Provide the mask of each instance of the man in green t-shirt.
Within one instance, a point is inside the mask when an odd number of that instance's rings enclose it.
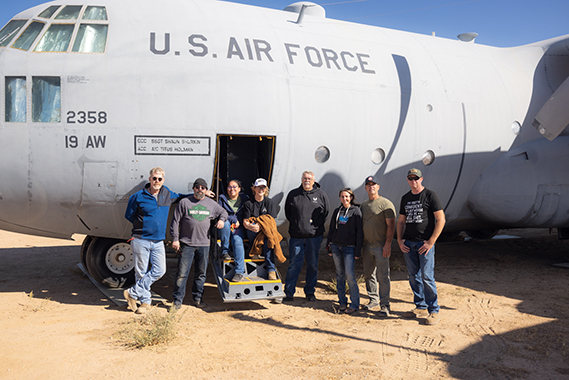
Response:
[[[395,229],[395,209],[392,202],[378,194],[380,186],[376,179],[372,176],[368,176],[365,181],[365,188],[369,199],[363,202],[362,206],[364,241],[362,251],[363,265],[366,288],[370,301],[363,307],[369,310],[380,306],[380,316],[390,316],[390,275],[389,258],[391,254],[391,245]]]

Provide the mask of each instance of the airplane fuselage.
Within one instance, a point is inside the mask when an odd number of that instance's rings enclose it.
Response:
[[[96,3],[105,7],[109,20],[90,23],[109,26],[105,49],[98,53],[36,51],[42,33],[27,51],[7,46],[0,49],[0,77],[5,91],[14,78],[24,78],[26,103],[25,121],[0,121],[0,154],[6,179],[0,186],[0,228],[32,234],[66,237],[76,233],[109,238],[128,238],[131,225],[123,218],[128,197],[146,183],[149,169],[158,165],[166,170],[166,185],[176,192],[187,193],[198,176],[212,183],[221,163],[230,167],[231,151],[223,158],[219,146],[234,137],[251,137],[273,141],[269,169],[271,196],[280,203],[290,190],[299,186],[302,171],[310,169],[336,206],[339,189],[352,186],[361,202],[367,197],[362,180],[370,174],[380,177],[380,193],[398,205],[401,196],[409,190],[405,175],[412,166],[422,169],[425,186],[436,191],[445,207],[447,231],[511,227],[569,227],[569,200],[565,184],[567,165],[556,171],[544,158],[557,160],[567,154],[567,136],[560,136],[553,150],[531,125],[535,114],[564,79],[546,77],[543,47],[555,41],[515,48],[498,48],[332,20],[307,13],[298,24],[298,14],[216,1],[179,1],[115,0]],[[513,148],[526,152],[535,144],[541,144],[539,163],[521,162],[518,183],[509,182],[510,163],[502,164],[489,180],[481,174]],[[56,104],[49,120],[37,121],[35,84],[47,78],[60,95],[59,120]],[[40,19],[37,15],[54,2],[24,11],[14,19],[42,21],[46,27],[59,22],[75,25],[73,43],[81,20]],[[550,210],[541,207],[541,195],[556,192],[556,207]],[[280,210],[278,224],[284,223],[284,212]],[[527,216],[542,211],[542,219]]]

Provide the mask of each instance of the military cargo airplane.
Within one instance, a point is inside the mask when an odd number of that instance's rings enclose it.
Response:
[[[569,35],[514,48],[499,48],[475,44],[473,34],[464,34],[453,40],[328,19],[324,7],[308,2],[293,3],[282,11],[212,0],[96,0],[48,2],[15,15],[0,32],[0,74],[3,114],[0,123],[0,157],[5,178],[0,184],[0,229],[61,239],[85,233],[82,254],[94,278],[124,277],[133,270],[132,254],[126,241],[132,228],[123,216],[129,196],[145,184],[149,168],[160,166],[166,170],[166,185],[178,192],[190,192],[194,178],[204,177],[219,193],[233,177],[249,185],[257,176],[268,179],[272,196],[279,204],[290,189],[298,187],[302,171],[309,168],[332,200],[343,186],[355,188],[357,197],[364,200],[363,179],[372,173],[380,179],[381,194],[397,203],[408,188],[405,175],[412,166],[422,169],[426,186],[436,191],[444,204],[447,219],[446,234],[465,230],[475,236],[490,235],[502,227],[556,227],[562,237],[569,235],[569,106]],[[286,224],[282,209],[277,220],[284,232]]]

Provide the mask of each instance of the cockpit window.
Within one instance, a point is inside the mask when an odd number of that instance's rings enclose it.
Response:
[[[5,77],[5,122],[26,122],[27,98],[26,81],[26,77]]]
[[[82,6],[75,6],[70,5],[66,6],[59,12],[55,18],[57,20],[73,20],[77,19],[81,10]]]
[[[11,47],[15,48],[25,50],[27,51],[31,46],[43,28],[45,24],[41,22],[33,21],[25,30]]]
[[[73,24],[52,24],[42,38],[36,47],[34,51],[43,52],[66,52],[69,46],[75,25]]]
[[[84,20],[93,20],[104,21],[108,20],[107,15],[106,8],[102,6],[88,6],[85,11],[82,18]]]
[[[28,20],[11,20],[5,27],[0,30],[0,47],[4,47],[8,45],[17,34],[27,21]]]
[[[39,14],[38,17],[47,19],[51,18],[60,6],[59,5],[55,5],[49,7]]]
[[[108,25],[90,24],[81,24],[73,48],[72,52],[89,53],[104,53],[106,44]]]
[[[61,119],[61,94],[60,77],[32,77],[32,121],[35,122],[60,123]]]

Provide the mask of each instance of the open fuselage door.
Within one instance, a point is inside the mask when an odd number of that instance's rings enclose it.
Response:
[[[251,197],[253,196],[251,188],[256,178],[265,178],[270,187],[273,169],[276,140],[276,136],[217,135],[216,158],[214,173],[213,190],[218,194],[225,193],[230,180],[239,180],[242,184],[242,191]],[[267,280],[268,275],[265,265],[264,258],[255,260],[249,259],[246,246],[245,265],[245,278],[240,282],[230,282],[235,273],[234,260],[222,260],[217,244],[213,244],[214,249],[209,253],[219,291],[224,302],[253,301],[263,299],[282,299],[284,295],[280,278],[277,273],[277,280]]]

